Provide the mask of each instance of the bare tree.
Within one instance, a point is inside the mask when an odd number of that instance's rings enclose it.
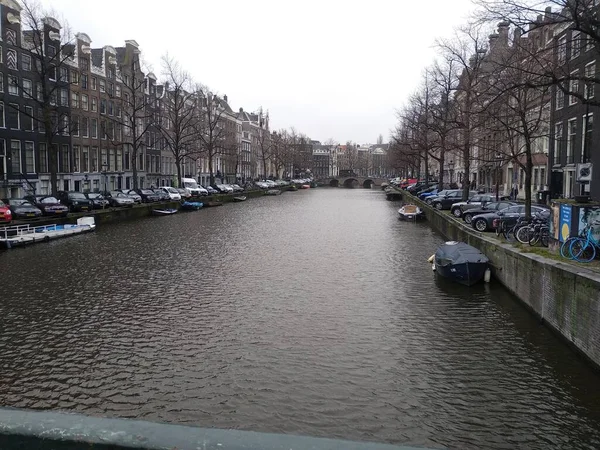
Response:
[[[328,149],[329,153],[328,164],[328,176],[333,176],[331,177],[337,176],[338,166],[338,158],[339,142],[332,138],[327,139],[324,144]]]
[[[291,148],[291,139],[288,130],[282,129],[272,134],[272,141],[273,145],[271,155],[271,159],[278,177],[282,177],[287,170],[293,163]]]
[[[255,128],[256,136],[256,141],[262,164],[264,177],[267,178],[267,168],[272,159],[273,148],[274,144],[269,131],[267,128],[263,128],[260,123],[259,126]]]
[[[194,87],[192,79],[189,73],[183,70],[175,60],[167,54],[163,58],[163,69],[165,81],[165,92],[162,102],[163,109],[158,119],[157,127],[163,139],[164,144],[173,155],[177,171],[178,185],[182,187],[182,164],[189,159],[194,160],[198,155],[197,135],[198,111],[197,103],[198,99],[194,92]]]
[[[22,95],[25,101],[21,104],[9,102],[7,106],[26,119],[31,129],[37,128],[44,136],[42,141],[45,146],[45,153],[40,150],[40,159],[45,160],[47,156],[51,193],[56,196],[58,188],[59,154],[59,144],[61,137],[69,134],[71,130],[68,92],[70,67],[69,62],[74,58],[74,47],[69,27],[66,23],[62,26],[57,20],[52,17],[52,12],[44,10],[36,0],[23,0],[20,16],[23,36],[22,46],[30,52],[20,57],[28,59],[29,70],[33,73],[31,79],[8,74],[8,90]],[[17,70],[17,53],[8,48],[5,63],[8,69]],[[17,30],[6,28],[5,39],[13,45],[17,45]],[[70,158],[68,153],[62,159],[70,165]],[[71,167],[64,167],[63,171],[70,171]],[[7,123],[11,116],[9,111]]]
[[[198,119],[196,127],[196,138],[200,155],[207,159],[211,185],[215,185],[215,174],[214,167],[217,157],[231,155],[232,151],[237,152],[237,144],[231,135],[232,131],[230,127],[226,125],[226,113],[225,106],[221,99],[207,88],[202,86],[197,86],[196,93],[199,101],[196,102]]]
[[[481,95],[485,90],[487,77],[490,73],[483,64],[484,58],[487,51],[482,36],[482,27],[468,26],[458,32],[453,40],[438,40],[438,46],[444,59],[451,62],[460,73],[455,93],[456,128],[455,135],[464,171],[463,190],[463,201],[469,198],[471,165],[473,158],[473,150],[476,139],[476,133],[480,126]]]
[[[117,62],[118,69],[116,76],[122,87],[122,97],[109,92],[109,95],[121,104],[121,114],[105,122],[106,126],[102,131],[115,145],[129,148],[130,152],[133,183],[133,189],[139,189],[138,170],[139,157],[144,154],[144,148],[151,134],[155,129],[158,112],[155,99],[148,91],[148,80],[142,69],[141,53],[138,48],[137,43],[128,42],[121,56]],[[115,126],[122,129],[122,137],[112,131]]]

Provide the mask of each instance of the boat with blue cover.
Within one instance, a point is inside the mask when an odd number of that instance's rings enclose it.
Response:
[[[464,285],[470,286],[478,282],[484,277],[489,265],[489,259],[479,250],[463,242],[449,241],[441,245],[436,251],[434,257],[434,270],[442,276],[453,280]]]
[[[35,243],[43,242],[47,242],[54,239],[71,236],[95,230],[96,226],[94,217],[83,217],[78,219],[76,224],[56,224],[37,226],[29,224],[23,225],[17,225],[0,228],[0,244],[8,249]]]
[[[201,202],[195,202],[185,201],[181,203],[181,210],[188,211],[196,211],[202,208],[205,205]]]

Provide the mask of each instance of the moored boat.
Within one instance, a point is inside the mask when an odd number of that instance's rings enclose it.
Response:
[[[272,189],[265,192],[265,195],[280,195],[282,191],[278,189]]]
[[[74,235],[95,230],[96,226],[94,217],[87,216],[77,219],[77,224],[58,224],[39,226],[27,225],[17,225],[0,228],[0,243],[9,249],[18,246],[22,246],[34,243],[45,242],[55,239]]]
[[[408,204],[401,207],[398,211],[399,219],[404,220],[415,220],[419,219],[423,217],[423,212],[417,205]]]
[[[193,211],[201,209],[204,205],[202,202],[195,202],[185,201],[181,203],[181,210],[188,211]]]
[[[302,184],[300,187],[300,189],[310,189],[310,185],[308,184]]]
[[[178,210],[173,208],[168,208],[164,209],[153,209],[152,211],[152,215],[159,216],[173,215],[174,214],[178,212]]]
[[[479,250],[463,242],[449,241],[438,247],[434,256],[434,268],[440,275],[453,280],[464,285],[470,286],[480,281],[485,275],[489,265],[489,259]]]
[[[297,186],[292,184],[293,185],[291,185],[287,187],[287,191],[298,191],[298,187]]]
[[[233,201],[236,202],[241,202],[246,201],[247,197],[245,196],[235,196],[237,197],[233,197]]]
[[[223,202],[217,201],[207,201],[209,202],[205,202],[204,205],[206,207],[213,207],[222,206],[223,204]]]

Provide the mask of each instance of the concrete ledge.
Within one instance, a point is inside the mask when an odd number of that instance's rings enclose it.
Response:
[[[187,450],[300,450],[304,449],[319,450],[418,450],[413,447],[408,447],[362,442],[354,442],[338,440],[287,435],[281,435],[234,430],[207,429],[134,420],[87,417],[83,415],[13,409],[0,409],[0,449],[5,450],[21,449],[26,450],[71,450],[94,449],[110,450],[131,449],[164,450],[168,449]]]
[[[596,369],[600,369],[600,276],[596,273],[579,266],[555,260],[521,250],[476,231],[470,227],[435,209],[404,191],[401,191],[405,201],[419,205],[425,212],[428,220],[433,227],[449,239],[465,242],[481,250],[491,261],[493,277],[498,280],[550,328],[556,332],[589,361]]]

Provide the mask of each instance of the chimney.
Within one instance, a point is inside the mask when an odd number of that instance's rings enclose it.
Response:
[[[227,102],[228,104],[228,99],[227,95],[224,95],[223,98],[226,104]]]
[[[490,52],[494,51],[497,44],[497,43],[499,36],[498,34],[490,34],[489,36],[489,40]]]
[[[498,31],[499,41],[500,45],[505,46],[509,45],[508,44],[508,39],[509,23],[505,21],[503,21],[498,24]]]
[[[519,28],[515,28],[513,31],[513,45],[517,44],[520,42],[521,36],[521,31]]]

